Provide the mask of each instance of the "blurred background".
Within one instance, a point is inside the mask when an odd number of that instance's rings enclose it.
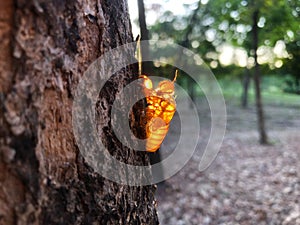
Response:
[[[187,0],[183,1],[169,0],[128,0],[134,37],[140,34],[143,40],[163,40],[181,45],[198,54],[209,67],[217,79],[225,98],[227,110],[227,129],[220,153],[209,169],[204,172],[198,172],[198,164],[201,158],[201,148],[205,148],[210,132],[210,110],[205,97],[198,86],[187,76],[179,76],[177,83],[187,90],[196,104],[200,117],[201,134],[195,155],[181,171],[170,179],[159,185],[157,193],[159,218],[162,224],[300,224],[300,63],[300,0]],[[152,75],[168,76],[174,74],[174,69],[170,66],[153,63],[154,65],[145,65],[144,70]],[[168,146],[178,138],[176,131],[171,129],[168,139],[164,143],[160,152],[168,151]],[[189,112],[187,104],[187,116]]]

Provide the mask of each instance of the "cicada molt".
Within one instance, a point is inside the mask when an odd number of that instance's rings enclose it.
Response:
[[[174,84],[176,80],[177,74],[177,70],[173,81],[167,80],[162,81],[159,83],[157,88],[153,89],[153,84],[151,80],[148,76],[144,75],[139,76],[143,79],[143,85],[147,103],[145,112],[146,114],[146,128],[145,126],[147,142],[146,143],[146,151],[150,152],[154,152],[158,150],[163,141],[166,136],[169,129],[170,123],[173,117],[176,110],[175,93]]]

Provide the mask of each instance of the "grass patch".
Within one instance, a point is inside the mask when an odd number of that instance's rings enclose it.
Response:
[[[282,78],[278,78],[278,76],[266,76],[262,81],[261,88],[262,86],[262,96],[264,104],[271,104],[281,106],[287,105],[296,107],[300,107],[300,95],[293,94],[282,92],[282,88],[284,85],[284,81]],[[241,98],[242,90],[242,85],[241,80],[236,78],[234,79],[227,77],[218,80],[223,92],[224,97],[228,101],[233,101],[239,103]],[[255,104],[255,94],[252,80],[249,87],[249,97],[248,95],[249,104]]]

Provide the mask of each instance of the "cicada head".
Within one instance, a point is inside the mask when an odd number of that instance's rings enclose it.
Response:
[[[166,81],[162,81],[158,84],[158,88],[156,90],[159,94],[163,94],[174,95],[174,82],[165,80]]]
[[[174,83],[175,83],[177,77],[178,71],[176,70],[175,76],[173,80],[173,81],[166,80],[162,81],[158,84],[158,86],[156,90],[157,92],[163,95],[174,95],[175,93]]]

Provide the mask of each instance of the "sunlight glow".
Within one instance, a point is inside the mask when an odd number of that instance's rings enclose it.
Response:
[[[260,46],[257,51],[258,58],[257,60],[259,64],[273,63],[272,62],[274,61],[274,57],[273,50],[271,47],[267,46]]]
[[[227,30],[229,26],[229,22],[226,20],[224,21],[219,25],[219,29],[225,31]]]
[[[221,46],[220,46],[218,51],[220,52],[219,59],[219,60],[221,64],[227,66],[225,65],[230,65],[232,63],[234,54],[234,50],[232,46],[227,45],[223,45]]]
[[[133,22],[138,20],[138,8],[137,1],[135,0],[128,0],[128,5],[130,17],[132,28],[133,36],[136,37],[140,32],[138,25],[135,22]]]
[[[247,6],[248,4],[248,2],[244,0],[241,2],[242,7],[243,6]]]
[[[263,28],[265,25],[266,20],[265,17],[260,17],[259,21],[258,21],[257,25],[259,28]]]
[[[200,44],[199,41],[194,40],[194,42],[193,40],[191,44],[193,48],[198,48]]]
[[[248,68],[252,67],[253,63],[252,64],[251,59],[249,60],[247,53],[243,48],[238,48],[231,46],[227,44],[228,45],[223,45],[218,49],[219,55],[219,60],[222,65],[227,66],[233,64],[234,64],[241,67],[248,67]]]
[[[212,61],[210,64],[211,67],[213,68],[217,68],[218,66],[218,62],[216,61]]]
[[[210,29],[205,32],[205,36],[207,41],[211,42],[215,40],[216,36],[217,33],[215,29]]]
[[[247,61],[247,68],[250,69],[253,67],[254,67],[255,63],[255,61],[253,57],[249,57]]]
[[[294,32],[290,30],[288,30],[287,33],[288,37],[292,40],[294,39]]]
[[[235,49],[234,62],[237,66],[242,67],[246,67],[248,62],[247,63],[248,59],[247,53],[244,49],[240,48],[236,48],[238,49]]]
[[[210,0],[201,0],[201,4],[206,5],[209,1]]]
[[[273,51],[279,59],[280,58],[287,58],[288,56],[288,54],[286,50],[286,46],[284,42],[285,41],[280,40],[278,41],[277,41],[273,50]]]
[[[283,65],[283,61],[281,60],[277,60],[274,65],[275,65],[276,68],[281,68]]]

